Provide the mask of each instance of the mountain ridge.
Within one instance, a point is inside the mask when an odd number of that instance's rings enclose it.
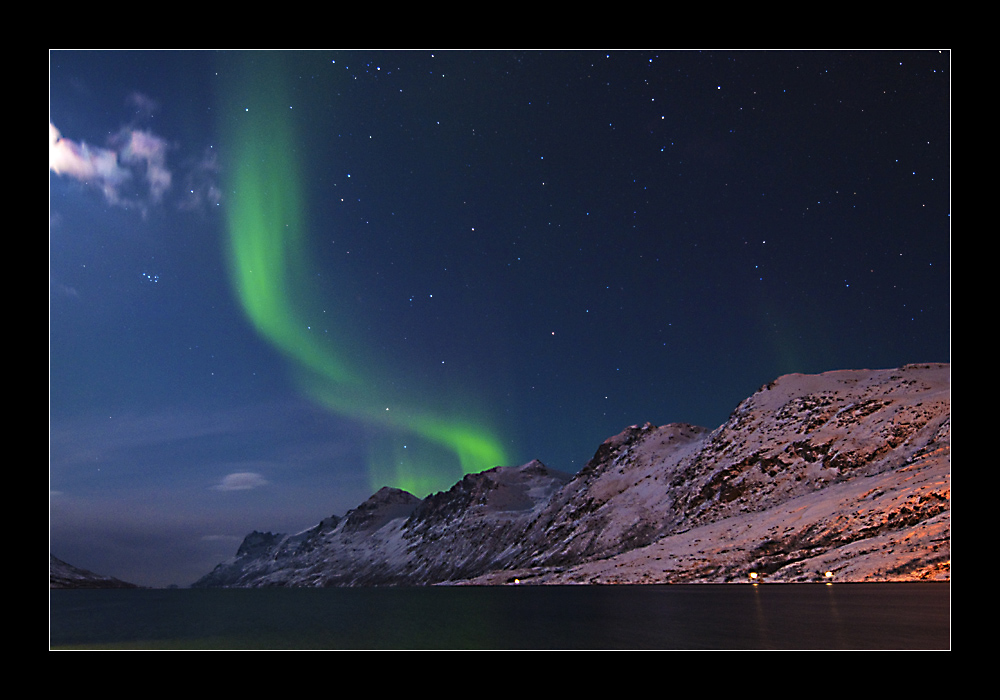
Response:
[[[95,573],[72,565],[56,557],[50,553],[50,589],[112,589],[141,588],[136,584],[126,582],[110,576]]]
[[[235,557],[195,582],[195,586],[318,586],[540,583],[645,583],[741,581],[753,574],[777,581],[822,580],[829,570],[837,580],[950,579],[950,364],[933,362],[885,370],[840,370],[813,375],[791,374],[776,378],[739,404],[724,424],[713,430],[684,423],[632,425],[604,441],[577,475],[558,473],[536,460],[517,467],[500,467],[466,476],[448,490],[421,499],[398,489],[384,488],[342,518],[333,516],[299,535],[250,534]]]

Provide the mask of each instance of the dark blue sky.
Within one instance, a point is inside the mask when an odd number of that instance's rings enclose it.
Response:
[[[497,441],[512,465],[538,458],[553,468],[577,471],[605,438],[634,423],[684,421],[716,428],[745,396],[781,374],[950,360],[950,52],[595,52],[298,52],[281,56],[200,52],[54,52],[50,54],[50,463],[52,553],[72,563],[144,584],[189,583],[232,553],[251,529],[292,532],[358,505],[378,487],[381,462],[421,450],[421,436],[314,402],[293,358],[254,328],[234,289],[226,252],[240,138],[237,119],[277,105],[291,134],[306,264],[295,268],[296,308],[320,347],[362,369],[367,402],[400,398],[413,412],[464,417]],[[446,455],[428,476],[442,490],[462,476]],[[273,67],[280,57],[280,90],[253,89]]]

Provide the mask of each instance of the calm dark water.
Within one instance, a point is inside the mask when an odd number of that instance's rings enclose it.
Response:
[[[126,590],[50,590],[50,645],[55,648],[69,647],[153,649],[950,649],[950,583],[864,584],[679,585],[675,586],[443,587],[386,589]]]

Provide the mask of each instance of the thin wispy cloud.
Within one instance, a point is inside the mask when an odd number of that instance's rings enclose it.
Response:
[[[222,198],[221,190],[216,183],[220,171],[215,151],[209,146],[198,160],[187,163],[187,167],[182,168],[184,173],[178,207],[182,210],[189,211],[201,209],[208,206],[218,206]]]
[[[152,118],[159,109],[160,105],[157,101],[142,93],[135,91],[126,98],[126,105],[135,111],[141,118],[146,119]]]

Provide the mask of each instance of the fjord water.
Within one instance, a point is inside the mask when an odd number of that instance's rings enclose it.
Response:
[[[292,589],[50,590],[50,647],[56,648],[188,649],[950,649],[950,582],[917,583],[625,586],[549,586]]]

